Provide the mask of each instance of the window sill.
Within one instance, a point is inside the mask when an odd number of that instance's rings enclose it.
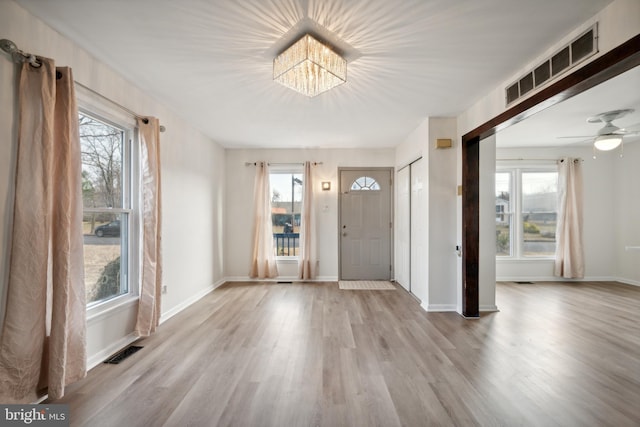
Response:
[[[138,303],[138,296],[127,294],[96,305],[87,309],[86,313],[87,325],[95,323],[118,312],[128,309]]]
[[[297,264],[299,258],[297,257],[276,257],[276,262],[279,264]]]

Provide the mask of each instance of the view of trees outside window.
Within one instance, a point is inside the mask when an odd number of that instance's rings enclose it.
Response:
[[[555,255],[556,241],[555,235],[557,219],[557,171],[532,171],[516,169],[498,171],[495,175],[496,250],[496,256],[501,257],[551,257]]]
[[[522,172],[522,216],[523,250],[523,256],[553,256],[555,253],[556,241],[555,237],[557,217],[557,172]]]
[[[274,238],[274,248],[276,256],[297,256],[299,249],[299,231],[301,216],[303,174],[299,173],[270,172],[270,176],[272,217],[272,230]]]
[[[498,172],[496,175],[496,182],[495,186],[496,196],[496,252],[497,256],[511,256],[511,223],[512,218],[511,195],[511,173],[507,172],[503,173]]]
[[[84,260],[86,291],[86,299],[88,304],[111,298],[128,292],[127,282],[122,280],[122,274],[126,269],[126,264],[120,261],[126,258],[128,213],[126,209],[124,189],[125,174],[123,169],[126,165],[124,161],[125,145],[125,131],[80,112],[79,117],[79,127],[82,163],[82,189],[84,213],[83,218]]]

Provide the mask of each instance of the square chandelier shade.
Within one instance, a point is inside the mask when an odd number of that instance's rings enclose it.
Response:
[[[346,75],[347,71],[346,60],[329,48],[308,34],[300,39],[274,59],[273,70],[273,79],[283,85],[309,97],[313,97],[346,82]]]

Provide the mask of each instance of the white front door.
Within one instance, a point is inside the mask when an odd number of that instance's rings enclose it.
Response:
[[[391,169],[345,169],[340,171],[340,279],[345,280],[389,280],[391,276],[391,237],[392,233],[391,210]]]

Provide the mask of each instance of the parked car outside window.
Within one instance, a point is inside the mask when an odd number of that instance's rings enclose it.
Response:
[[[97,237],[110,236],[120,236],[120,220],[116,220],[106,224],[96,227],[94,233]]]

